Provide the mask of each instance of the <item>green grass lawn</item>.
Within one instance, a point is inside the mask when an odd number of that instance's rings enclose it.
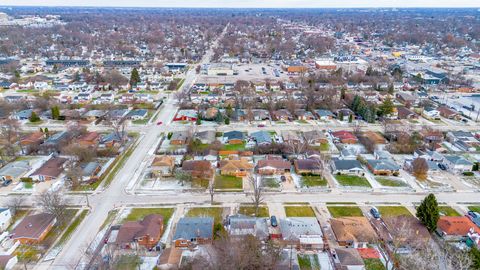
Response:
[[[371,186],[366,178],[364,177],[353,175],[335,175],[336,180],[342,185],[345,186],[356,186],[371,187]]]
[[[231,151],[241,151],[245,150],[245,143],[241,143],[243,144],[226,144],[222,146],[222,150]]]
[[[457,211],[452,208],[448,206],[439,206],[439,211],[441,215],[450,216],[461,216]]]
[[[169,220],[173,214],[175,210],[174,208],[133,208],[129,214],[124,220],[125,221],[139,221],[143,219],[146,216],[150,214],[159,214],[163,216],[163,222],[165,226],[167,225]]]
[[[233,176],[223,175],[215,175],[214,186],[217,189],[242,189],[243,187],[243,183],[242,178],[237,177]]]
[[[329,206],[327,207],[332,216],[332,217],[336,218],[341,217],[348,217],[363,216],[363,214],[360,208],[355,206]]]
[[[254,216],[255,212],[255,208],[254,206],[244,205],[245,206],[240,206],[239,209],[238,213],[244,215],[250,216]],[[259,206],[258,213],[257,217],[269,217],[269,212],[268,207],[264,206]]]
[[[297,123],[304,124],[308,124],[308,121],[304,120],[297,120]]]
[[[329,143],[321,143],[320,148],[319,146],[320,151],[328,151],[330,146]]]
[[[363,259],[365,264],[365,269],[368,270],[384,270],[386,269],[384,265],[383,264],[380,259]]]
[[[264,177],[266,178],[262,178],[262,185],[263,187],[274,188],[278,188],[280,187],[280,183],[276,178],[268,177]]]
[[[402,206],[378,206],[377,208],[382,216],[385,217],[393,217],[403,215],[412,215],[408,209]]]
[[[327,186],[327,180],[324,178],[320,176],[301,176],[301,186],[304,187],[310,187],[323,186]]]
[[[69,221],[73,219],[76,214],[79,210],[77,209],[66,209],[65,212],[65,219],[64,217],[65,222],[61,223],[57,223],[48,233],[42,243],[42,245],[46,246],[46,247],[50,248],[51,246],[62,233],[67,230],[69,223]]]
[[[320,266],[318,263],[318,262],[314,256],[315,255],[298,254],[297,257],[300,269],[301,270],[320,270]]]
[[[209,184],[209,180],[207,179],[199,179],[195,178],[197,179],[192,179],[191,184],[192,187],[195,188],[208,188]]]
[[[407,186],[404,182],[397,180],[395,180],[387,178],[382,177],[379,177],[375,178],[377,182],[384,186],[395,187],[402,187]]]
[[[315,217],[315,214],[313,210],[310,206],[285,206],[285,210],[287,218],[288,217]]]
[[[474,211],[480,213],[480,206],[476,205],[478,206],[470,206],[467,208],[471,211]]]
[[[215,223],[221,223],[223,219],[222,216],[223,208],[219,207],[201,207],[197,208],[192,208],[187,212],[186,216],[189,217],[213,217]]]

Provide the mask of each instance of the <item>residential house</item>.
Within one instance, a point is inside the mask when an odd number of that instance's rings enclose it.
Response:
[[[417,98],[410,94],[405,92],[400,92],[396,94],[396,96],[397,100],[404,105],[406,106],[404,107],[410,107],[418,104],[418,102]]]
[[[407,108],[403,106],[399,106],[398,108],[397,106],[397,119],[418,119],[418,114]]]
[[[425,107],[422,112],[422,115],[429,119],[439,119],[440,115],[440,112],[436,109],[432,107]]]
[[[460,241],[470,233],[475,233],[480,234],[480,228],[475,225],[467,216],[441,216],[437,223],[437,233],[444,238],[450,241]]]
[[[193,178],[204,179],[208,179],[212,178],[214,173],[214,169],[212,167],[210,162],[206,160],[184,160],[182,164],[182,170],[191,174]]]
[[[320,160],[316,159],[297,159],[295,160],[294,161],[294,167],[297,174],[305,174],[310,175],[308,174],[316,175],[320,175],[322,174],[323,166]]]
[[[368,160],[367,161],[367,166],[371,172],[375,175],[395,175],[395,176],[399,175],[400,171],[400,166],[396,164],[393,160],[387,159],[370,159]]]
[[[238,215],[234,215],[228,216],[226,228],[230,236],[236,237],[237,236],[243,236],[250,235],[254,236],[258,239],[263,240],[267,240],[269,236],[269,232],[268,228],[267,219],[263,218],[253,217],[237,214]]]
[[[194,110],[179,110],[173,119],[173,121],[196,121],[198,116],[197,117],[197,112]]]
[[[306,142],[311,145],[315,145],[317,146],[319,145],[328,143],[328,140],[325,134],[322,132],[318,130],[310,130],[312,131],[307,131],[303,132],[303,135]]]
[[[41,146],[44,150],[45,153],[49,153],[53,151],[59,151],[60,149],[63,145],[68,143],[68,138],[69,140],[70,134],[66,131],[62,131],[57,133],[56,133],[47,138],[43,144]]]
[[[188,138],[189,140],[187,132],[183,131],[174,131],[176,132],[172,132],[170,139],[170,144],[173,145],[186,145]]]
[[[208,244],[212,243],[213,237],[213,233],[214,219],[210,217],[184,217],[179,219],[175,229],[175,232],[172,238],[175,248],[186,248],[197,245]]]
[[[149,214],[140,221],[128,221],[121,225],[118,231],[116,239],[116,244],[120,247],[125,249],[136,248],[140,246],[144,247],[149,250],[155,247],[159,242],[161,237],[164,230],[163,220],[163,216],[156,214]]]
[[[155,156],[155,157],[151,164],[151,172],[154,177],[158,177],[169,176],[173,175],[173,171],[175,166],[175,158],[170,156]]]
[[[96,132],[87,132],[76,139],[76,143],[81,146],[84,147],[95,147],[98,145],[100,138],[100,134]]]
[[[38,214],[30,215],[26,217],[19,223],[15,227],[10,234],[10,238],[14,240],[18,241],[22,244],[30,245],[33,244],[38,244],[42,242],[53,227],[57,221],[54,215],[47,213],[42,213]]]
[[[472,162],[468,160],[461,156],[455,155],[445,155],[443,160],[442,163],[446,166],[448,170],[457,173],[468,172],[472,170],[473,164]]]
[[[279,159],[266,159],[264,160],[259,160],[257,164],[257,170],[260,175],[281,175],[285,173],[286,172],[290,172],[291,168],[291,163],[287,161]]]
[[[82,115],[82,119],[84,119],[88,121],[95,121],[102,118],[106,115],[106,111],[102,110],[91,110]]]
[[[102,169],[101,165],[97,162],[93,161],[80,165],[81,169],[82,180],[88,182],[95,182],[97,179],[98,181],[98,174],[101,170]]]
[[[302,142],[302,140],[298,133],[296,131],[288,130],[282,130],[281,133],[282,139],[283,137],[283,142],[287,143],[288,144],[298,144]]]
[[[256,110],[252,110],[253,116],[253,118],[255,121],[259,121],[270,120],[270,115],[268,111],[267,110],[259,109],[254,109]]]
[[[243,158],[239,158],[241,159],[228,159],[222,160],[219,162],[219,166],[220,174],[223,175],[231,175],[239,177],[242,177],[247,176],[248,173],[253,169],[254,165],[250,163],[247,159]]]
[[[35,181],[46,181],[55,180],[63,173],[64,169],[63,165],[67,160],[66,158],[56,157],[52,157],[31,174],[28,176],[31,178]]]
[[[331,163],[332,173],[335,174],[357,175],[364,175],[365,172],[361,164],[358,160],[354,159],[355,160],[347,160],[343,159],[333,158]]]
[[[0,180],[3,181],[9,180],[17,182],[18,181],[28,172],[31,168],[29,161],[25,160],[20,160],[18,161],[14,161],[5,165],[4,167],[0,168]]]
[[[345,144],[356,144],[358,141],[357,137],[351,132],[347,131],[335,131],[337,132],[332,132],[331,134],[334,138],[335,141],[338,142]]]
[[[293,118],[291,114],[288,110],[284,109],[282,109],[272,112],[272,116],[275,121],[289,121],[293,119]]]
[[[104,135],[103,134],[100,138],[99,145],[103,147],[111,148],[119,145],[119,144],[125,139],[121,137],[126,137],[126,134],[123,132],[115,132],[115,131],[108,134]]]
[[[251,133],[250,135],[253,139],[257,145],[270,145],[272,142],[272,138],[269,132],[265,131],[261,130],[263,131],[259,131]]]
[[[377,238],[376,234],[370,223],[368,219],[364,217],[342,217],[340,218],[335,218],[330,220],[331,227],[340,246],[357,248],[360,247],[367,247],[367,245],[375,243]]]
[[[223,134],[224,140],[225,142],[229,144],[243,144],[245,139],[245,135],[243,132],[239,131],[228,131],[230,132],[226,132]]]
[[[37,149],[39,145],[43,142],[45,138],[45,134],[42,132],[39,131],[28,134],[19,141],[23,153],[27,154]]]
[[[441,106],[437,108],[437,109],[442,117],[449,119],[452,119],[457,120],[461,119],[461,115],[456,111],[455,110],[450,108],[446,106]]]
[[[347,108],[343,108],[335,111],[336,118],[339,120],[342,120],[342,117],[344,121],[350,120],[349,119],[351,116],[353,120],[354,118],[355,120],[355,113],[351,110]]]
[[[318,221],[315,217],[290,217],[292,218],[280,219],[279,223],[282,236],[282,239],[287,242],[291,245],[295,245],[297,249],[308,250],[320,250],[324,248],[323,234]]]
[[[297,119],[298,120],[305,120],[303,121],[310,120],[315,120],[315,116],[309,111],[302,109],[298,109],[294,112]]]
[[[332,254],[336,266],[335,269],[350,270],[366,270],[364,262],[359,253],[357,249],[347,248],[335,248],[333,254]]]
[[[216,132],[213,130],[209,130],[205,131],[198,132],[194,135],[194,139],[197,140],[198,140],[203,144],[209,144],[213,143],[216,139]]]
[[[142,120],[146,118],[147,118],[148,114],[148,110],[146,109],[134,109],[136,110],[132,110],[125,116],[129,119],[134,120]]]
[[[12,221],[12,214],[10,209],[8,208],[0,208],[0,232],[6,231],[5,230],[8,228]]]
[[[18,111],[12,115],[12,118],[18,120],[29,120],[33,112],[33,110],[32,109],[28,109],[26,110]]]
[[[324,120],[324,121],[333,119],[336,116],[330,110],[318,109],[320,110],[315,110],[315,114],[316,114],[318,119],[320,120]]]

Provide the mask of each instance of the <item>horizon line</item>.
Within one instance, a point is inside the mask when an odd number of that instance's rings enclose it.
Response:
[[[260,7],[248,6],[242,7],[234,6],[230,7],[226,6],[214,6],[210,7],[204,6],[115,6],[77,5],[0,5],[0,8],[24,8],[28,7],[33,8],[130,8],[135,9],[135,8],[180,9],[418,9],[423,9],[421,8],[430,9],[480,9],[480,6],[336,6],[327,6],[323,7],[319,6],[315,6],[311,7],[305,6],[297,7],[299,6],[271,7]]]

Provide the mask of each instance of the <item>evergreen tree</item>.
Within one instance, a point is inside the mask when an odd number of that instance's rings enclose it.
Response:
[[[51,108],[52,119],[58,120],[60,117],[60,111],[58,107],[59,106],[55,106]]]
[[[353,122],[353,114],[350,114],[349,117],[348,122],[351,123]]]
[[[228,104],[226,108],[226,114],[228,117],[232,117],[233,113],[233,109],[231,105],[232,104]]]
[[[393,95],[394,93],[394,87],[393,83],[390,83],[388,86],[388,90],[387,90],[389,94]]]
[[[136,86],[141,80],[140,81],[140,76],[137,69],[135,68],[133,68],[131,74],[130,81],[130,85],[132,86]]]
[[[438,203],[434,194],[430,194],[421,202],[422,203],[418,206],[416,215],[423,224],[425,225],[429,232],[431,232],[435,231],[437,227],[437,223],[439,219],[439,212]]]
[[[354,111],[358,111],[360,103],[361,103],[361,100],[359,96],[357,95],[356,94],[352,102],[352,110]]]
[[[394,107],[393,101],[389,98],[388,98],[380,105],[378,113],[381,116],[388,115],[392,113],[393,113]]]
[[[345,88],[341,88],[341,99],[344,100],[345,98],[346,92]]]
[[[34,112],[32,112],[30,117],[29,120],[29,121],[33,123],[36,122],[40,121],[40,119],[36,113]]]
[[[197,114],[196,125],[201,125],[201,119],[202,121],[201,117],[201,114],[199,113]]]
[[[220,123],[224,122],[223,116],[221,112],[219,110],[216,115],[215,121],[218,123]]]
[[[225,120],[225,125],[229,125],[230,123],[230,118],[226,117]]]
[[[339,112],[339,115],[338,116],[340,121],[343,121],[344,117],[343,112]]]

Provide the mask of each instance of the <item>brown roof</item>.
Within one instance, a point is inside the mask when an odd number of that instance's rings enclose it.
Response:
[[[40,213],[42,214],[31,215],[26,217],[12,230],[11,235],[12,239],[24,238],[37,239],[46,231],[50,224],[55,223],[56,220],[54,215],[46,213]]]
[[[78,138],[79,141],[94,141],[98,139],[100,135],[96,132],[89,132],[79,137]]]
[[[416,217],[409,215],[399,215],[401,216],[385,217],[383,219],[390,234],[392,234],[397,240],[397,241],[412,245],[413,244],[421,244],[425,242],[430,239],[430,234],[426,228]]]
[[[16,256],[10,255],[0,255],[0,269],[5,269],[5,268],[10,260]]]
[[[411,115],[415,117],[417,114],[409,109],[403,106],[399,106],[401,107],[397,107],[398,118],[403,119],[404,119]]]
[[[32,176],[39,175],[51,177],[57,177],[63,172],[63,168],[62,165],[68,160],[65,158],[55,157],[57,158],[52,158],[50,159],[46,162],[39,168],[33,173],[31,174]]]
[[[356,249],[350,248],[336,248],[335,251],[340,262],[342,266],[365,265],[364,264],[363,260],[361,257],[359,253]]]
[[[173,167],[174,165],[175,160],[173,157],[169,156],[156,156],[152,162],[151,166],[164,166]]]
[[[294,161],[295,167],[300,170],[307,170],[311,171],[320,170],[322,169],[322,164],[316,159],[299,159]]]
[[[220,166],[219,166],[221,170],[248,170],[253,168],[254,166],[244,159],[239,159],[235,160],[221,160],[220,162]]]
[[[203,160],[187,160],[182,163],[182,169],[185,171],[196,171],[198,167],[199,168],[211,167],[211,163],[209,161]]]
[[[375,241],[376,235],[367,218],[363,217],[344,217],[340,218],[335,218],[330,221],[332,229],[336,237],[338,242],[367,242],[371,243]]]
[[[291,168],[291,163],[287,161],[283,160],[262,160],[258,161],[257,165],[260,170],[260,168],[269,167],[273,167],[277,169],[280,169],[287,170]]]
[[[28,135],[21,139],[20,143],[25,145],[26,144],[34,143],[43,141],[44,137],[44,135],[43,133],[38,131],[39,132],[34,132]]]
[[[144,236],[148,236],[155,239],[160,237],[162,232],[163,226],[163,216],[156,214],[151,214],[146,216],[140,221],[130,221],[123,224],[120,228],[116,239],[116,243],[119,244],[131,243],[135,241],[134,240]]]

